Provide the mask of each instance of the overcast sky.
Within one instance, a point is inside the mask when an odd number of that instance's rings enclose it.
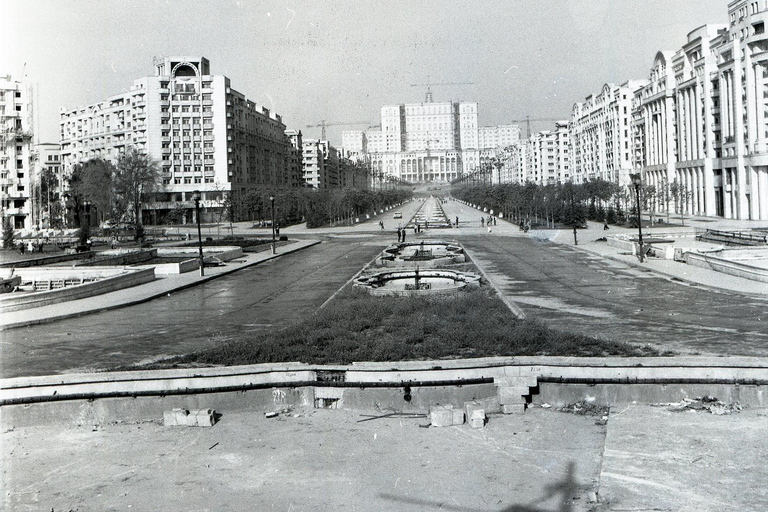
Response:
[[[288,129],[302,129],[306,136],[319,137],[319,128],[305,128],[320,121],[378,123],[381,105],[422,102],[427,88],[410,84],[457,82],[473,82],[469,85],[434,86],[434,101],[461,100],[479,102],[480,125],[506,124],[523,118],[569,118],[573,103],[600,89],[604,83],[646,77],[657,50],[679,50],[690,31],[705,23],[726,24],[728,0],[503,0],[481,1],[426,0],[393,1],[379,0],[246,1],[222,0],[188,1],[144,0],[0,0],[0,74],[22,75],[39,87],[37,106],[40,141],[58,142],[58,110],[98,102],[129,88],[135,78],[153,74],[153,56],[187,55],[208,57],[213,74],[227,74],[234,88],[281,115]],[[366,127],[362,125],[328,128],[329,140],[340,146],[340,130]],[[553,123],[535,123],[533,129],[545,129]]]

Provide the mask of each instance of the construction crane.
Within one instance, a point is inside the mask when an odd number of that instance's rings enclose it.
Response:
[[[368,129],[369,128],[376,125],[370,125],[370,121],[352,122],[326,122],[325,120],[321,120],[318,124],[307,125],[307,128],[312,128],[321,127],[321,140],[327,140],[326,135],[326,127],[329,126],[362,125],[368,125]]]
[[[426,86],[427,88],[425,103],[432,103],[432,97],[431,86],[441,86],[464,85],[473,85],[473,82],[461,82],[439,83],[432,83],[428,75],[427,83],[421,84],[411,84],[411,87],[422,87]]]
[[[527,116],[523,119],[513,120],[507,121],[510,123],[517,123],[526,122],[526,134],[527,132],[526,138],[530,138],[531,132],[530,125],[531,121],[538,122],[549,121],[547,122],[564,121],[567,119],[561,118],[532,118],[529,116]]]

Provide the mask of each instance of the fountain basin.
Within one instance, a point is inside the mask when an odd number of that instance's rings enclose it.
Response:
[[[376,260],[376,266],[385,267],[410,267],[433,268],[453,264],[464,263],[466,259],[462,246],[446,242],[411,242],[396,244],[386,248]]]
[[[454,293],[467,286],[480,286],[480,276],[474,274],[449,270],[417,270],[387,271],[360,277],[355,280],[354,286],[364,288],[372,295],[381,296],[412,296]]]

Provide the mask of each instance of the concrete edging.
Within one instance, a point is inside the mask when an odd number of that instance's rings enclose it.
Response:
[[[758,358],[708,358],[702,357],[680,358],[619,358],[510,357],[506,358],[484,358],[474,360],[362,363],[345,366],[309,365],[300,363],[266,364],[244,366],[61,375],[38,377],[25,377],[0,380],[0,405],[118,397],[159,396],[222,392],[265,388],[314,386],[352,388],[422,386],[459,386],[482,383],[493,383],[514,377],[530,377],[542,382],[584,384],[695,384],[768,385],[768,361]]]

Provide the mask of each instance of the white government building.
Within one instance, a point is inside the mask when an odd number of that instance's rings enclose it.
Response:
[[[507,125],[484,127],[478,126],[478,104],[473,102],[432,102],[429,92],[424,103],[390,105],[381,107],[381,129],[373,131],[346,131],[342,133],[342,147],[347,151],[364,155],[369,160],[374,178],[388,176],[411,182],[447,182],[478,170],[485,160],[494,156],[497,149],[515,145],[519,141],[520,129],[518,125]]]

